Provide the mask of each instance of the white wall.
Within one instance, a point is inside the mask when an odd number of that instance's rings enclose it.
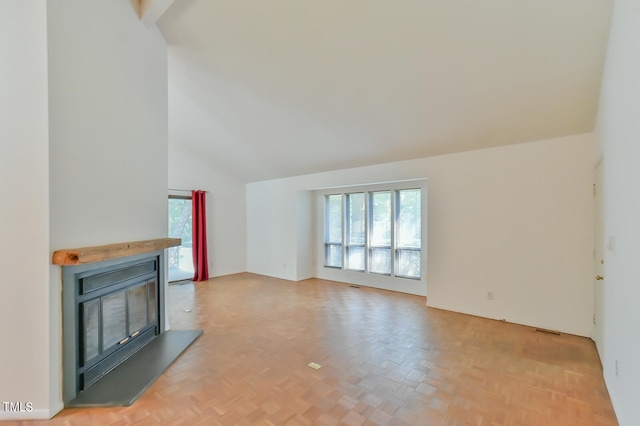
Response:
[[[49,350],[49,278],[48,135],[47,72],[47,43],[46,0],[5,0],[0,3],[0,119],[0,177],[3,201],[0,211],[0,262],[3,275],[0,284],[0,321],[2,333],[0,348],[0,402],[32,403],[33,412],[14,413],[7,412],[0,405],[0,420],[11,418],[49,417],[49,381],[50,367],[47,355]]]
[[[167,237],[167,203],[166,199],[168,151],[167,102],[167,50],[165,41],[156,27],[147,28],[138,18],[129,0],[106,1],[98,0],[59,0],[48,3],[49,90],[50,125],[50,250]],[[60,273],[58,268],[51,267],[51,287],[56,290],[51,300],[53,310],[60,306]],[[60,324],[51,319],[51,353],[60,354]],[[57,371],[52,371],[52,394],[61,402],[61,368],[58,363]],[[31,385],[37,388],[41,385],[35,382]]]
[[[247,184],[247,270],[251,272],[294,280],[298,251],[316,249],[322,242],[315,239],[303,248],[296,234],[296,198],[298,191],[335,186],[363,184],[428,177],[428,305],[461,312],[589,336],[592,329],[593,299],[592,269],[593,215],[592,184],[593,180],[594,134],[586,134],[569,137],[414,160]],[[486,296],[488,291],[494,292],[496,298],[490,302]]]
[[[315,221],[317,217],[315,213],[313,191],[298,191],[297,195],[296,216],[296,232],[297,240],[296,244],[297,270],[297,281],[307,279],[316,275],[315,266],[316,246],[309,248],[309,242],[314,240],[315,236],[316,225]]]
[[[215,143],[209,139],[212,133],[207,126],[217,122],[215,117],[210,115],[203,105],[209,99],[202,99],[202,89],[199,85],[200,81],[192,74],[193,70],[184,62],[183,53],[180,48],[170,46],[168,50],[169,143],[169,188],[187,190],[198,189],[207,190],[207,225],[209,265],[209,273],[211,277],[232,274],[246,271],[246,208],[245,183],[232,176],[216,163],[205,161],[212,158],[209,152],[200,152],[203,139],[208,143]],[[185,192],[177,192],[176,195],[185,195]],[[194,121],[195,116],[203,119]],[[225,167],[234,167],[230,163]]]
[[[636,0],[616,0],[602,90],[598,122],[598,137],[603,156],[604,202],[604,228],[605,244],[614,243],[605,250],[603,317],[603,370],[609,393],[621,425],[636,425],[640,416],[640,391],[638,387],[640,380],[640,310],[638,306],[640,298],[640,122],[638,115],[640,108],[640,57],[637,50],[640,45],[640,8]],[[616,361],[619,365],[616,375]]]
[[[100,0],[58,0],[49,4],[49,65],[51,128],[51,192],[52,248],[94,245],[114,242],[165,237],[167,228],[166,190],[167,184],[167,118],[167,66],[166,45],[158,29],[149,29],[139,21],[129,1],[123,0],[105,2]]]
[[[305,189],[297,179],[279,179],[279,180],[251,183],[246,185],[247,245],[247,271],[294,281],[298,279],[298,241],[297,228],[298,207],[303,208],[298,202],[298,190]],[[311,245],[299,248],[303,250],[311,250]],[[306,208],[311,215],[312,209],[308,202]]]
[[[209,271],[211,277],[237,273],[246,271],[246,237],[245,184],[213,168],[187,147],[176,141],[170,140],[169,149],[169,188],[178,189],[200,189],[208,191],[206,195],[207,201],[207,236]],[[188,193],[169,191],[172,195],[188,195]],[[171,85],[169,97],[171,100]]]

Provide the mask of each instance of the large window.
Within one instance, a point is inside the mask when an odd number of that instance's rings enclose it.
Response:
[[[422,221],[421,208],[421,189],[400,189],[333,194],[325,195],[325,266],[330,267],[406,278],[419,279],[421,274],[421,225]]]

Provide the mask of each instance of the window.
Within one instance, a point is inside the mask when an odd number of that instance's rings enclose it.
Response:
[[[330,195],[326,196],[325,209],[325,266],[342,268],[342,220],[342,194],[337,195]]]
[[[365,200],[364,193],[357,193],[353,194],[347,194],[346,198],[347,206],[347,226],[346,249],[347,269],[352,270],[361,271],[365,271]]]
[[[391,202],[392,196],[390,191],[382,191],[380,192],[373,192],[369,195],[371,199],[370,204],[371,216],[369,258],[369,271],[373,273],[391,275],[391,254],[392,232],[392,206]]]
[[[419,189],[397,191],[397,208],[396,231],[397,236],[396,241],[396,264],[397,266],[396,275],[403,277],[414,278],[419,278],[420,274],[421,254],[421,195]]]
[[[421,189],[405,189],[357,192],[325,195],[325,266],[355,271],[414,279],[420,279],[421,271],[421,244],[422,234]]]

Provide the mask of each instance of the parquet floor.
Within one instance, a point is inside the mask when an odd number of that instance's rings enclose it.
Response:
[[[349,425],[617,425],[594,345],[589,339],[568,335],[558,336],[534,331],[528,327],[427,308],[425,298],[314,279],[296,283],[249,274],[241,274],[209,280],[205,283],[170,286],[170,319],[173,329],[202,328],[204,333],[146,392],[133,406],[124,408],[65,409],[49,422],[31,422],[27,424],[82,425]],[[318,371],[307,366],[312,361],[322,365]]]

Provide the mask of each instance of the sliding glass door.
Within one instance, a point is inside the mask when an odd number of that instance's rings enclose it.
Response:
[[[169,196],[168,205],[169,231],[169,238],[182,238],[182,245],[177,247],[172,247],[168,249],[169,278],[169,282],[173,282],[192,279],[194,274],[192,251],[192,201],[190,196]]]

